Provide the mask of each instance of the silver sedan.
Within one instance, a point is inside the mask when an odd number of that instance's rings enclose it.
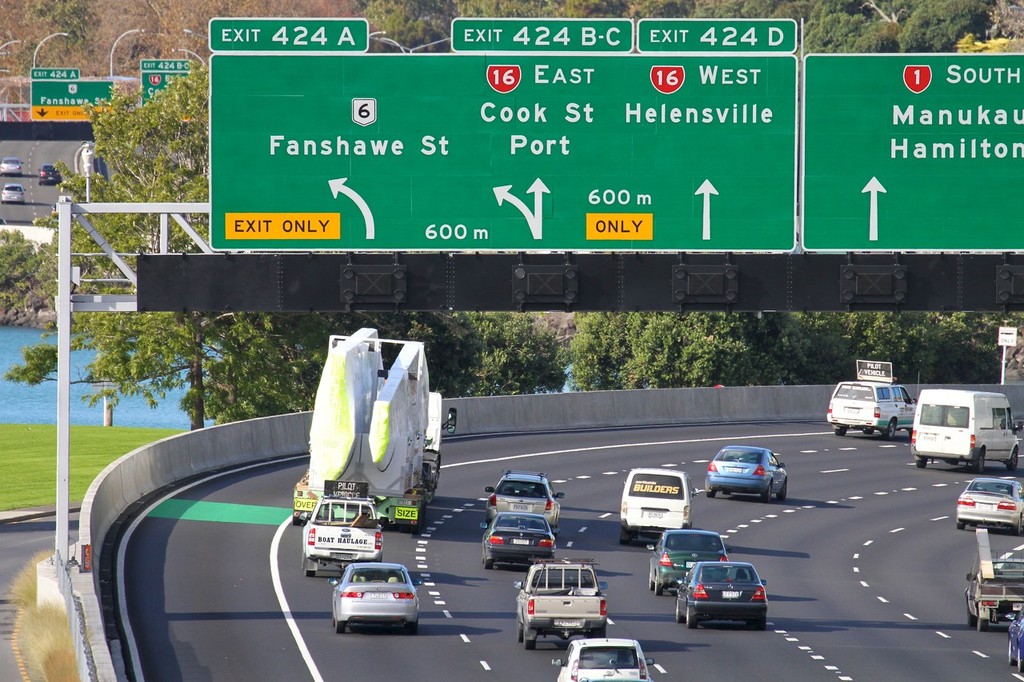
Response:
[[[410,635],[418,632],[419,605],[416,585],[405,566],[395,563],[361,562],[348,565],[340,579],[330,579],[334,586],[332,598],[332,623],[336,633],[344,633],[347,626],[364,624],[402,626]]]
[[[972,480],[958,498],[956,516],[956,528],[963,529],[968,525],[990,525],[1007,527],[1015,535],[1020,535],[1024,530],[1024,489],[1019,481],[1010,479],[980,477]]]

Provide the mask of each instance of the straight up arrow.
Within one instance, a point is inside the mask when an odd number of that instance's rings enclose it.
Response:
[[[718,192],[709,179],[706,179],[695,193],[695,195],[703,195],[703,208],[702,239],[706,241],[711,239],[710,204],[710,195],[718,195]]]
[[[885,189],[879,181],[873,176],[861,192],[864,193],[870,192],[869,225],[869,241],[878,241],[878,208],[877,197],[879,192],[886,193]]]

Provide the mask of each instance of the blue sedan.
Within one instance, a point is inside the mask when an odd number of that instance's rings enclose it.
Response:
[[[1013,614],[1013,619],[1008,629],[1008,661],[1011,666],[1016,666],[1018,672],[1024,672],[1024,661],[1021,660],[1021,652],[1024,645],[1024,619],[1021,615],[1021,611]]]
[[[726,494],[758,494],[763,502],[770,502],[773,494],[780,501],[785,499],[787,495],[788,478],[784,463],[780,462],[775,454],[767,448],[736,445],[727,445],[720,450],[708,465],[705,485],[706,497],[713,498],[720,491]]]

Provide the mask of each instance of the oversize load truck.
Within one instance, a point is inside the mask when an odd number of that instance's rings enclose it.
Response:
[[[442,396],[430,393],[424,346],[421,342],[379,339],[375,329],[364,328],[350,336],[331,336],[327,358],[315,400],[310,435],[310,468],[294,490],[293,524],[305,523],[323,493],[325,481],[366,483],[381,523],[418,532],[438,484],[441,463],[440,446],[442,431],[455,432],[456,411],[452,407],[443,422],[441,418]],[[384,370],[384,353],[396,358],[388,371]]]

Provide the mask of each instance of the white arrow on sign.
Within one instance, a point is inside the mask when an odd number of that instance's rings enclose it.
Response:
[[[329,180],[329,186],[333,193],[334,198],[338,198],[339,193],[343,193],[353,201],[362,213],[366,229],[366,239],[371,240],[375,239],[375,232],[374,219],[369,207],[364,199],[354,190],[350,187],[346,185],[347,178],[338,178]]]
[[[864,193],[870,192],[869,225],[869,241],[877,241],[878,237],[878,205],[877,198],[879,192],[886,193],[884,186],[873,176],[861,192]]]
[[[538,241],[542,238],[543,204],[543,194],[551,192],[541,179],[537,178],[526,192],[534,195],[534,208],[532,212],[521,199],[511,194],[511,185],[494,187],[493,190],[499,207],[506,201],[518,209],[526,219],[533,238]]]
[[[710,196],[719,194],[714,186],[709,179],[706,179],[695,193],[695,195],[703,195],[703,207],[702,240],[711,240]]]

